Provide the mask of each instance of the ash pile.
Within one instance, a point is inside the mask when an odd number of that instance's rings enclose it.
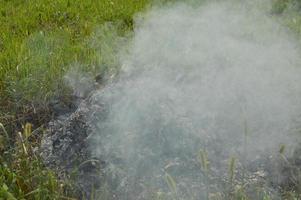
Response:
[[[46,166],[56,171],[61,179],[75,180],[78,189],[78,196],[82,196],[89,198],[93,188],[98,188],[101,182],[102,172],[101,170],[105,163],[99,159],[93,157],[89,148],[89,137],[95,130],[95,124],[91,118],[95,113],[103,113],[103,109],[101,105],[92,105],[89,98],[84,99],[81,97],[76,97],[74,104],[78,104],[76,109],[72,112],[72,110],[57,106],[57,112],[58,116],[53,120],[49,122],[47,131],[41,142],[41,156]],[[98,117],[95,117],[94,120],[102,120]]]
[[[95,193],[105,194],[107,199],[148,199],[152,196],[164,194],[167,199],[173,199],[175,191],[180,199],[185,199],[188,195],[193,199],[205,198],[210,195],[217,198],[230,198],[242,189],[254,199],[264,196],[267,191],[274,199],[278,199],[278,191],[283,187],[296,185],[296,177],[299,173],[300,161],[298,157],[300,150],[295,150],[292,157],[285,157],[277,151],[273,154],[261,154],[251,160],[231,159],[223,149],[222,141],[211,136],[201,138],[189,138],[186,142],[192,142],[202,144],[203,151],[195,152],[193,147],[190,152],[182,152],[182,146],[167,146],[173,140],[179,139],[182,128],[175,123],[168,127],[163,137],[153,137],[148,132],[139,139],[140,146],[135,146],[138,150],[134,161],[123,156],[122,152],[118,152],[118,145],[113,147],[117,149],[115,153],[111,146],[107,147],[106,143],[115,142],[113,138],[108,140],[109,135],[100,132],[108,132],[105,125],[111,108],[106,104],[101,104],[103,90],[96,90],[86,97],[77,99],[78,103],[77,108],[74,112],[58,115],[56,119],[49,123],[47,132],[42,141],[41,150],[41,155],[46,166],[55,170],[61,179],[74,179],[78,188],[78,196],[88,198],[92,195],[100,196]],[[152,129],[146,124],[145,128],[149,131],[156,133],[162,133],[162,125],[159,119],[156,126],[150,125],[158,128]],[[95,143],[101,146],[98,150],[104,151],[95,153]],[[264,188],[261,193],[256,190],[259,188]],[[115,91],[115,87],[105,89]],[[174,179],[176,186],[172,188]],[[242,158],[244,154],[236,156]],[[150,137],[146,141],[144,137]],[[212,160],[210,158],[220,158]],[[103,139],[104,143],[99,141]]]

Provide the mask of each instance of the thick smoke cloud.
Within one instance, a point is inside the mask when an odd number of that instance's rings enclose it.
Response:
[[[261,155],[278,150],[281,143],[292,147],[296,142],[294,135],[296,131],[300,114],[301,76],[299,53],[296,42],[287,30],[277,23],[269,13],[255,5],[240,3],[211,2],[198,6],[179,4],[153,9],[136,20],[134,33],[128,53],[119,57],[122,67],[119,79],[93,94],[93,103],[102,105],[107,113],[100,113],[101,119],[97,123],[98,130],[92,138],[91,147],[97,156],[107,161],[105,173],[118,194],[124,199],[149,199],[146,193],[161,191],[168,191],[164,177],[166,172],[175,178],[182,198],[186,200],[189,194],[192,199],[198,199],[204,195],[203,175],[199,169],[197,154],[200,149],[205,149],[208,153],[208,157],[217,172],[227,170],[226,160],[233,155],[246,166]]]

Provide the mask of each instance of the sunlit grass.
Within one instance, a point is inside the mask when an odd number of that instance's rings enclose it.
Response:
[[[100,52],[87,44],[87,40],[99,27],[108,22],[118,24],[118,34],[123,35],[132,29],[132,22],[134,14],[144,9],[148,4],[150,0],[142,0],[136,1],[128,0],[92,1],[83,1],[57,0],[53,1],[47,0],[21,1],[17,0],[13,1],[0,0],[0,67],[0,96],[10,101],[15,101],[15,103],[26,103],[34,101],[45,101],[62,90],[62,77],[71,64],[78,62],[85,66],[88,70],[92,68],[103,69],[103,55],[107,52]]]

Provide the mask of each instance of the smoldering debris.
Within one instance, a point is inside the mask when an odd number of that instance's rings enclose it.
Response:
[[[120,56],[121,70],[118,79],[95,91],[88,98],[91,106],[100,104],[103,109],[85,117],[93,127],[88,142],[92,157],[98,158],[106,163],[102,170],[104,175],[103,186],[110,187],[107,199],[150,199],[154,198],[181,199],[231,198],[237,191],[248,196],[252,199],[259,199],[268,193],[274,199],[279,198],[277,185],[291,181],[283,172],[284,166],[282,157],[289,158],[294,156],[298,142],[296,135],[299,129],[301,86],[299,49],[294,37],[267,12],[266,7],[260,4],[237,1],[216,1],[196,6],[192,6],[182,3],[152,9],[146,14],[136,19],[134,34],[127,52]],[[278,152],[280,147],[285,147],[285,151]]]

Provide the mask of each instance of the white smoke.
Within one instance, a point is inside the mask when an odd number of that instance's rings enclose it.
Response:
[[[97,122],[99,132],[95,133],[91,145],[96,155],[105,159],[109,163],[106,169],[113,182],[114,176],[119,177],[115,184],[116,189],[123,199],[150,199],[140,192],[150,190],[158,191],[164,187],[164,170],[171,162],[175,167],[170,172],[180,186],[190,190],[182,193],[183,200],[187,192],[199,200],[202,190],[202,176],[199,170],[195,170],[196,155],[200,148],[207,149],[211,162],[221,162],[232,156],[245,160],[245,164],[254,160],[256,156],[277,150],[280,144],[292,145],[296,143],[294,135],[297,127],[300,113],[301,82],[300,55],[298,45],[288,31],[273,19],[264,8],[260,9],[255,5],[230,1],[232,2],[212,2],[197,6],[178,4],[161,8],[155,8],[136,20],[134,34],[129,53],[120,57],[122,65],[120,79],[100,90],[93,97],[96,104],[103,104],[107,112],[101,121]]]

